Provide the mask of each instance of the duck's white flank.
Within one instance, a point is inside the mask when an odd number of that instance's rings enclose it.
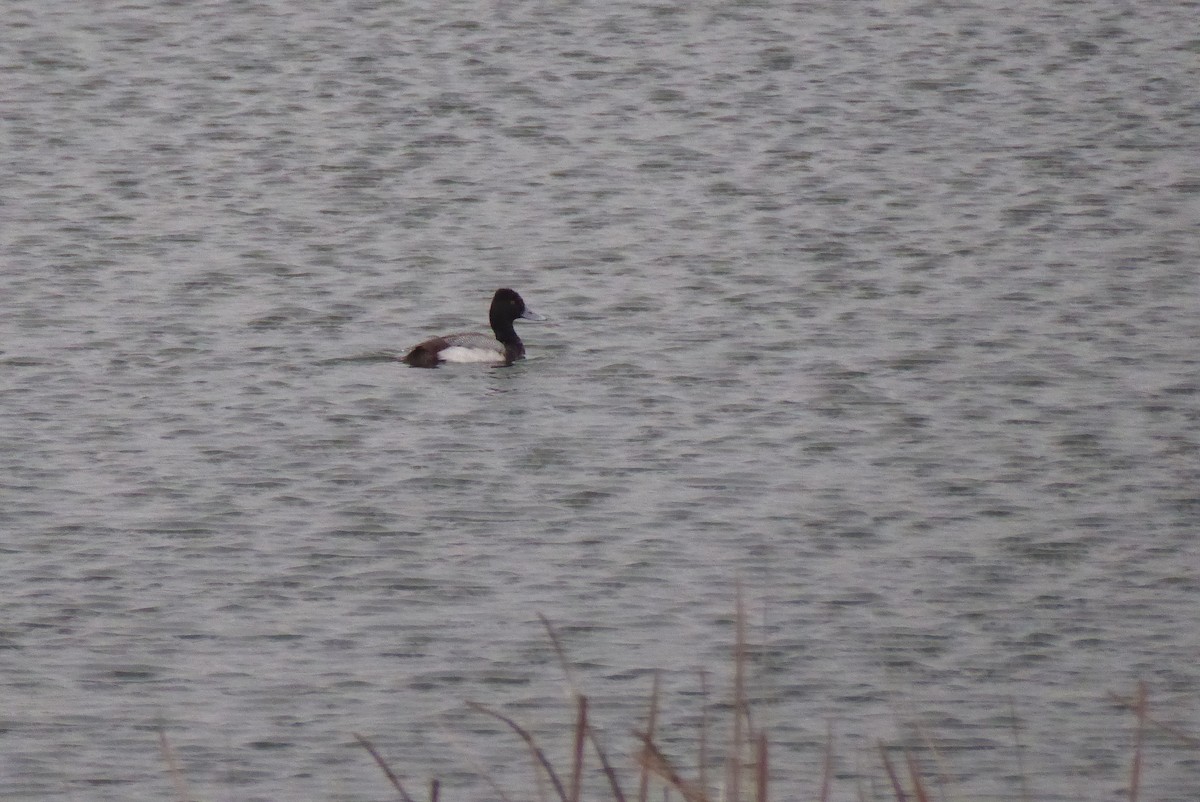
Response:
[[[437,356],[442,362],[459,363],[502,362],[505,358],[503,350],[498,348],[483,348],[459,346],[450,346],[440,351]]]

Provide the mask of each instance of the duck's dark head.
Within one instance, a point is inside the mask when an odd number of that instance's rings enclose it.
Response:
[[[540,321],[545,319],[541,316],[535,313],[527,307],[521,296],[514,290],[507,288],[500,288],[494,294],[489,313],[489,318],[493,329],[511,328],[514,321],[521,319],[532,321]]]

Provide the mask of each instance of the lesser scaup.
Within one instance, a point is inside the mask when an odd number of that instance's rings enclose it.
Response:
[[[525,356],[524,345],[514,329],[514,322],[519,319],[537,321],[545,319],[528,309],[520,295],[512,289],[503,288],[497,290],[491,302],[489,318],[494,337],[481,333],[462,333],[432,338],[417,345],[403,358],[404,362],[413,367],[432,368],[443,362],[459,363],[470,362],[484,362],[509,365]]]

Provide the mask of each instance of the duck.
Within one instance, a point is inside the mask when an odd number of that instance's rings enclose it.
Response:
[[[516,320],[541,321],[546,319],[529,309],[520,295],[511,288],[496,289],[490,306],[489,321],[494,335],[476,332],[460,333],[430,338],[416,345],[401,360],[411,367],[434,368],[443,363],[488,363],[507,366],[525,357],[525,346],[513,327]]]

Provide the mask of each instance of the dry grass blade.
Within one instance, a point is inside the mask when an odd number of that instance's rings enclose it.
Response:
[[[574,802],[580,802],[585,744],[588,727],[588,704],[586,696],[578,695],[577,700],[578,710],[575,730],[573,760],[569,801]]]
[[[862,754],[856,751],[855,756],[855,771],[856,777],[855,781],[856,789],[856,795],[858,802],[868,802],[863,780],[865,773],[862,766]]]
[[[710,802],[704,789],[682,777],[653,743],[648,734],[644,733],[634,733],[643,741],[643,748],[639,755],[639,759],[645,769],[658,775],[681,794],[686,802]]]
[[[768,802],[769,765],[768,748],[768,740],[765,732],[758,733],[755,764],[756,772],[756,802]]]
[[[878,749],[886,772],[892,785],[897,802],[906,802],[907,797],[904,792],[902,784],[883,743],[879,741]]]
[[[922,780],[922,776],[918,762],[910,751],[906,749],[905,756],[914,792],[919,802],[930,802],[930,798],[925,788]]]
[[[528,753],[535,781],[538,802],[549,802],[547,790],[547,782],[545,774],[538,757],[533,750],[529,750]]]
[[[561,667],[573,694],[577,697],[581,695],[578,684],[573,673],[560,638],[547,617],[541,613],[537,613],[538,617],[546,631]]]
[[[1177,727],[1158,720],[1148,715],[1148,711],[1145,711],[1145,722],[1170,735],[1191,748],[1200,749],[1200,739],[1185,732]],[[1137,713],[1137,701],[1136,697],[1132,699],[1124,697],[1114,693],[1109,693],[1109,698],[1115,703],[1128,709],[1133,712]]]
[[[656,670],[653,675],[650,704],[647,723],[647,730],[644,738],[646,746],[650,747],[655,734],[658,712],[660,681],[660,673]],[[638,802],[647,802],[649,786],[649,779],[650,767],[644,760],[640,772],[639,783]]]
[[[732,745],[732,754],[729,759],[729,790],[731,802],[740,802],[741,794],[741,774],[742,766],[745,716],[746,708],[745,671],[746,658],[745,649],[745,615],[741,584],[739,580],[736,587],[734,670],[734,712]]]
[[[1134,712],[1137,718],[1134,754],[1131,768],[1129,798],[1130,802],[1137,802],[1139,793],[1142,765],[1148,702],[1147,697],[1147,688],[1145,682],[1139,682],[1137,694],[1135,700]]]
[[[398,777],[390,768],[379,752],[369,740],[357,733],[351,733],[357,742],[369,753],[383,772],[390,783],[396,790],[404,802],[414,802],[411,796],[407,793]]]
[[[822,767],[822,779],[819,802],[828,802],[831,791],[833,768],[834,742],[833,729],[832,722],[827,723],[827,738]]]
[[[531,734],[512,719],[494,710],[476,702],[466,702],[470,708],[499,720],[504,723],[526,742],[534,758],[543,769],[553,785],[561,802],[570,802],[564,787],[552,765]]]
[[[160,728],[158,732],[160,749],[172,780],[179,802],[189,802],[191,795],[185,778],[181,770],[173,748],[166,734],[165,729]]]
[[[701,715],[699,737],[699,755],[698,760],[699,784],[702,789],[709,789],[707,776],[708,758],[707,737],[709,726],[709,694],[707,673],[703,669],[700,673],[701,687]]]
[[[491,777],[484,774],[483,777],[485,781],[495,794],[497,799],[498,799],[502,802],[513,802],[504,792],[497,782]]]
[[[588,725],[588,736],[592,743],[605,774],[608,780],[614,796],[617,802],[626,802],[626,798],[620,786],[618,778],[615,771],[609,761],[606,754],[601,746],[594,730]]]
[[[917,723],[916,728],[924,745],[929,752],[938,771],[937,778],[942,798],[948,800],[954,796],[946,790],[951,784],[947,770],[946,765],[936,744],[922,725]]]
[[[583,740],[585,736],[592,744],[617,802],[626,802],[626,798],[620,786],[619,779],[587,718],[587,699],[579,690],[578,684],[575,680],[561,640],[548,618],[539,612],[538,617],[546,631],[564,673],[577,701],[579,711],[575,739],[575,769],[572,779],[572,799],[576,800],[580,799],[583,756]]]

